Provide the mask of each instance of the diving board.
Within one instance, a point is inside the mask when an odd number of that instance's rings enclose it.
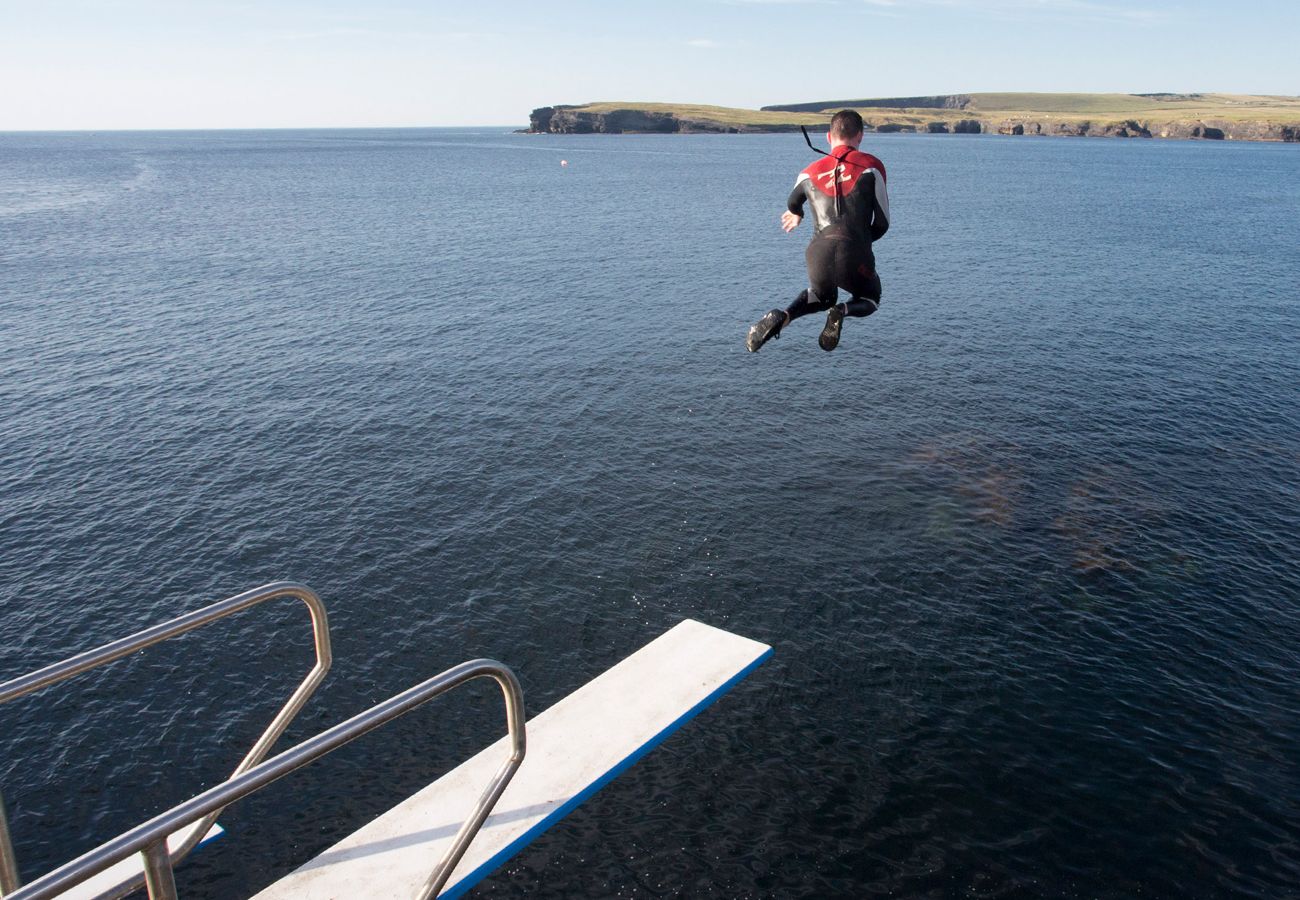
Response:
[[[144,869],[140,854],[134,854],[58,895],[59,900],[98,900],[102,897],[120,897],[120,886],[136,879],[143,879]],[[185,827],[170,835],[167,841],[169,850],[174,854],[195,830],[196,825]],[[199,848],[224,834],[224,829],[215,822],[195,848]]]
[[[687,619],[526,723],[527,751],[523,762],[439,896],[459,897],[738,683],[773,652],[767,645]],[[255,896],[254,900],[295,900],[374,897],[415,898],[483,790],[509,752],[508,738],[503,738]]]

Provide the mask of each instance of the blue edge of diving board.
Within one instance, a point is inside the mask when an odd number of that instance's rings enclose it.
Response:
[[[613,767],[568,801],[558,807],[497,853],[454,884],[447,887],[439,895],[439,900],[451,900],[461,897],[500,866],[607,784],[632,766],[650,751],[662,743],[685,724],[724,695],[772,655],[773,651],[770,647],[765,652]]]

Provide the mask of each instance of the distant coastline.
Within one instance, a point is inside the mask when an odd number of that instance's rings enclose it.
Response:
[[[1300,142],[1300,97],[1202,93],[1104,94],[977,93],[913,97],[832,100],[765,106],[758,110],[685,104],[614,102],[548,106],[533,110],[527,132],[568,134],[689,133],[755,133],[796,131],[801,126],[824,127],[831,112],[845,107],[859,110],[869,132],[1030,135]]]

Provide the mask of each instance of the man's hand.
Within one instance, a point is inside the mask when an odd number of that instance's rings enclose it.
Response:
[[[802,217],[787,210],[782,213],[781,220],[782,227],[786,234],[790,232],[800,224]]]

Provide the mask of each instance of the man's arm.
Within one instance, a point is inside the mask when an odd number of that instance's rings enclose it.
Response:
[[[787,201],[787,210],[782,213],[781,219],[783,230],[788,233],[798,226],[803,217],[806,194],[802,177],[796,183]]]
[[[889,205],[885,180],[883,172],[872,172],[874,195],[871,228],[871,234],[873,242],[880,239],[889,230]]]
[[[878,204],[874,211],[871,227],[871,234],[873,242],[877,241],[886,234],[889,228],[889,223],[888,219],[884,217]]]

